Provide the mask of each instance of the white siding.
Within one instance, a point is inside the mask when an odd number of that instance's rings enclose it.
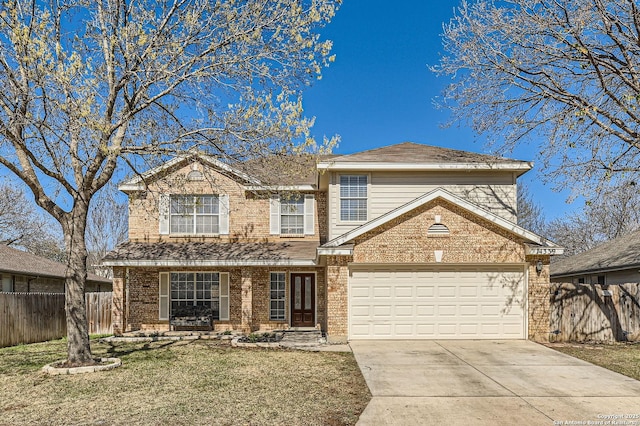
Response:
[[[438,188],[442,188],[452,193],[478,205],[510,221],[516,222],[516,191],[515,178],[513,172],[498,172],[482,171],[476,172],[373,172],[369,174],[370,181],[369,185],[370,191],[368,201],[368,221],[374,219],[422,195]],[[329,239],[332,239],[360,225],[351,223],[346,224],[340,223],[339,210],[340,201],[339,194],[339,172],[334,172],[331,177],[329,188]]]

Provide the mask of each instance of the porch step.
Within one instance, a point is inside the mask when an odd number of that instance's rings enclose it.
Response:
[[[289,347],[306,346],[315,346],[326,343],[326,339],[322,336],[322,332],[314,329],[315,330],[303,331],[286,331],[283,333],[283,337],[280,342],[281,346]]]

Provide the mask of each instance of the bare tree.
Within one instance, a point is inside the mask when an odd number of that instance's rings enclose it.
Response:
[[[546,231],[546,220],[541,206],[535,202],[529,188],[529,186],[523,183],[519,183],[517,189],[517,221],[519,225],[540,235],[544,235]]]
[[[583,208],[568,216],[555,219],[548,224],[547,228],[549,238],[566,248],[564,256],[570,256],[590,249],[601,243],[630,233],[640,229],[640,194],[635,183],[628,182],[613,189],[608,189],[586,202]]]
[[[519,143],[536,143],[552,181],[591,196],[593,188],[628,179],[630,175],[637,176],[640,171],[640,14],[636,0],[482,0],[471,2],[463,0],[454,18],[444,27],[443,42],[446,53],[434,70],[441,75],[453,76],[453,82],[446,91],[443,104],[452,107],[456,119],[468,120],[476,131],[492,135],[495,146],[509,149]]]
[[[66,302],[69,365],[92,364],[83,294],[86,279],[87,249],[85,238],[87,218],[93,197],[121,168],[130,167],[137,173],[142,165],[163,160],[169,155],[196,148],[225,162],[241,161],[271,153],[300,152],[315,145],[308,132],[314,120],[303,117],[301,93],[330,61],[330,41],[321,41],[316,31],[333,17],[339,0],[216,0],[127,1],[123,0],[60,0],[56,1],[10,0],[0,4],[0,164],[24,182],[35,195],[35,201],[62,225],[67,259]]]
[[[65,253],[61,247],[62,238],[58,223],[37,212],[37,207],[33,202],[28,200],[23,191],[8,182],[1,182],[0,187],[0,243],[17,247],[38,255],[57,261],[62,261]]]
[[[88,251],[88,261],[87,270],[103,277],[112,278],[111,268],[106,268],[99,265],[100,260],[119,243],[127,240],[128,222],[128,204],[126,198],[121,196],[113,183],[109,183],[95,195],[89,210],[86,234],[86,243]]]

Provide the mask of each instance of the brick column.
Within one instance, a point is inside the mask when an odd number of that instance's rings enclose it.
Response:
[[[112,283],[113,298],[112,305],[112,323],[114,335],[121,335],[125,329],[126,325],[125,310],[126,303],[125,296],[125,278],[124,280],[125,269],[121,267],[114,267],[113,270],[114,277]]]
[[[327,261],[326,275],[327,295],[327,333],[329,341],[334,342],[346,342],[348,335],[348,296],[347,292],[348,280],[348,263],[352,260],[352,256],[328,256]]]
[[[243,268],[241,271],[241,291],[242,295],[241,312],[241,327],[243,332],[248,332],[252,331],[252,316],[253,318],[252,309],[253,300],[252,287],[252,272],[250,268]]]
[[[550,256],[527,256],[528,268],[528,335],[530,340],[545,342],[549,342],[551,305],[550,282],[550,273],[549,268],[550,260]],[[539,274],[536,270],[536,265],[539,259],[544,266]]]

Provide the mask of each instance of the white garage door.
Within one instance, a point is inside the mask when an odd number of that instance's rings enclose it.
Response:
[[[349,334],[352,339],[525,339],[524,267],[502,265],[453,267],[441,266],[419,269],[415,267],[351,265],[349,282]]]

